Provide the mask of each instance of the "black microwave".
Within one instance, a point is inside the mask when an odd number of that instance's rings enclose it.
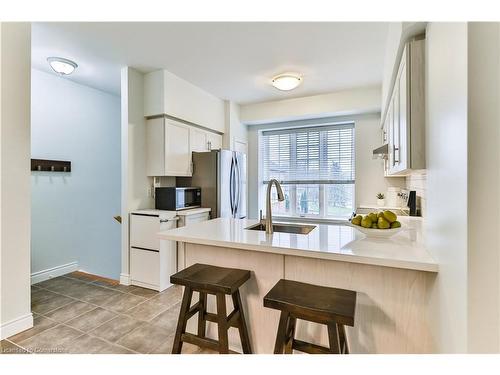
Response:
[[[167,210],[172,211],[201,206],[201,188],[195,187],[159,187],[155,189],[155,208],[159,210]]]

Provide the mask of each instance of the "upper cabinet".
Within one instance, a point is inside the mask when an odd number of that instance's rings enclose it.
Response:
[[[147,176],[192,176],[192,152],[203,152],[221,148],[222,142],[222,136],[218,134],[165,117],[147,119],[146,124]]]
[[[425,99],[424,95],[425,73],[424,63],[425,59],[425,40],[416,40],[407,43],[404,49],[395,82],[392,94],[382,128],[383,140],[388,143],[388,156],[385,171],[386,176],[403,176],[409,174],[411,170],[425,169]]]
[[[190,127],[180,122],[164,118],[149,119],[146,124],[147,160],[147,176],[191,176],[191,171],[190,132]]]
[[[161,115],[167,115],[173,117],[213,130],[217,132],[224,133],[225,121],[225,114],[224,101],[165,70],[161,70],[145,74],[144,79],[144,112],[145,117]]]

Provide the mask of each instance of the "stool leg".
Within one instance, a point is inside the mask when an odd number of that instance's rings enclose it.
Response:
[[[198,336],[202,338],[204,338],[206,334],[206,320],[205,318],[207,302],[207,294],[204,292],[199,292],[199,300],[200,306],[199,304],[198,321]]]
[[[285,354],[292,354],[293,352],[293,342],[295,333],[296,319],[296,318],[290,316],[288,324],[287,333],[287,335],[285,347]]]
[[[337,324],[339,335],[340,340],[340,344],[341,352],[344,354],[349,354],[349,349],[346,335],[345,326],[341,324]]]
[[[217,304],[218,326],[218,332],[219,350],[220,354],[228,354],[229,350],[228,341],[228,329],[227,320],[226,303],[225,294],[221,293],[217,293],[216,296]]]
[[[190,308],[192,296],[193,293],[191,288],[186,286],[184,292],[180,310],[177,327],[172,350],[172,354],[180,354],[182,349],[182,344],[181,337],[183,333],[185,333],[187,322],[186,315]]]
[[[240,294],[238,289],[236,292],[232,294],[232,297],[234,308],[238,310],[240,315],[238,326],[239,333],[243,351],[244,354],[252,354],[252,352],[248,333],[242,304]]]
[[[285,345],[286,339],[287,329],[289,317],[289,313],[285,311],[282,311],[281,314],[275,343],[274,354],[283,354],[283,350]]]
[[[341,353],[340,348],[340,344],[338,328],[336,323],[329,323],[327,324],[328,330],[328,335],[329,341],[330,351],[335,354],[339,354]]]

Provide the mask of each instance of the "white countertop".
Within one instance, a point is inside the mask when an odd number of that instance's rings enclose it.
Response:
[[[160,239],[173,240],[183,242],[281,254],[365,264],[434,272],[438,272],[438,265],[425,249],[422,236],[422,219],[413,217],[399,217],[404,229],[389,239],[368,237],[353,227],[340,224],[331,225],[327,224],[315,224],[316,228],[307,235],[274,232],[271,236],[262,231],[244,229],[259,222],[257,220],[222,218],[214,219],[159,233]]]
[[[196,207],[198,208],[187,209],[175,211],[162,210],[152,209],[144,209],[136,210],[131,212],[132,214],[155,215],[153,216],[169,215],[186,216],[209,212],[211,211],[211,208],[206,208]]]
[[[177,213],[178,216],[186,216],[198,214],[208,212],[212,211],[211,210],[211,208],[192,208],[194,209],[190,209],[178,210]]]

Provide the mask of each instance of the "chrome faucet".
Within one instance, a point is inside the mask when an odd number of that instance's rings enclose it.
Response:
[[[279,182],[275,179],[271,179],[268,183],[267,189],[266,200],[266,207],[265,228],[267,234],[273,234],[272,218],[271,201],[271,190],[273,183],[276,187],[278,197],[278,201],[284,201],[284,196],[282,188]]]

